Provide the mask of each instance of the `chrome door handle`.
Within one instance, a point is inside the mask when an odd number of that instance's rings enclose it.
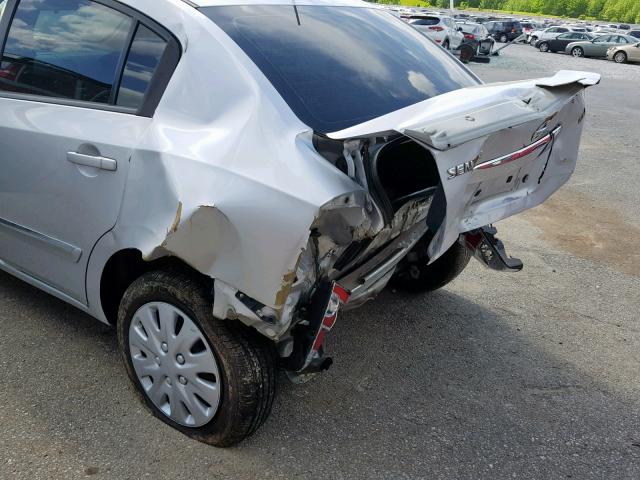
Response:
[[[82,154],[75,152],[67,152],[67,160],[73,164],[87,166],[109,171],[117,171],[117,160],[100,156],[95,156]]]

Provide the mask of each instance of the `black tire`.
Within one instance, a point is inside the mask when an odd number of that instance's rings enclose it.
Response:
[[[448,39],[443,41],[442,46],[445,50],[450,50],[450,44]]]
[[[538,38],[534,36],[532,37],[531,37],[529,41],[530,45],[534,46],[535,48],[535,45],[538,39]]]
[[[460,48],[459,58],[462,63],[467,64],[476,56],[476,52],[472,46],[468,44],[462,44]]]
[[[571,51],[571,55],[575,57],[584,57],[584,52],[583,48],[579,47],[573,47]]]
[[[410,260],[405,260],[399,267],[392,280],[392,284],[400,289],[415,293],[420,293],[432,291],[442,288],[459,276],[469,263],[471,256],[469,250],[457,242],[452,247],[433,263],[428,265],[427,249],[432,237],[423,237],[409,255]]]
[[[546,53],[550,51],[549,44],[546,42],[541,42],[538,47],[540,52],[545,53]]]
[[[627,61],[627,56],[625,52],[619,51],[614,54],[613,58],[616,63],[626,63]]]
[[[127,372],[143,401],[156,417],[190,437],[203,442],[220,447],[228,447],[236,444],[255,432],[269,416],[275,395],[276,376],[275,363],[275,350],[273,344],[255,331],[234,320],[220,320],[213,317],[210,288],[186,274],[178,271],[155,271],[144,274],[127,289],[121,302],[118,314],[118,339]],[[221,400],[217,412],[210,422],[198,428],[186,427],[174,422],[155,406],[144,392],[135,373],[129,353],[129,326],[136,311],[146,303],[159,301],[170,303],[187,314],[205,336],[219,366],[222,384]]]

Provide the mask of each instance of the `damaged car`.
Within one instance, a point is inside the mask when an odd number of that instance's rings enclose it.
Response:
[[[248,1],[243,4],[222,0],[0,0],[0,145],[0,268],[115,327],[126,369],[142,400],[158,418],[189,436],[217,446],[231,446],[256,431],[269,415],[275,392],[277,370],[283,369],[293,381],[303,381],[332,365],[324,344],[341,310],[358,307],[391,284],[417,293],[440,289],[460,274],[472,257],[496,271],[519,271],[523,263],[508,256],[493,224],[542,203],[568,180],[575,168],[585,112],[584,89],[599,82],[597,73],[562,71],[551,77],[486,85],[456,59],[400,19],[375,6],[355,0]]]

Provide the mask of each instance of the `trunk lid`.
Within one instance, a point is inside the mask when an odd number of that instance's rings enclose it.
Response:
[[[430,260],[434,261],[456,241],[460,234],[492,223],[540,204],[568,180],[575,167],[585,111],[582,90],[600,82],[600,75],[587,72],[561,71],[552,77],[524,81],[490,84],[453,91],[410,106],[346,129],[328,134],[330,138],[344,140],[376,136],[391,132],[398,132],[412,139],[430,151],[436,162],[446,203],[440,215],[429,216],[437,219],[437,223],[429,225],[435,234],[429,249]]]

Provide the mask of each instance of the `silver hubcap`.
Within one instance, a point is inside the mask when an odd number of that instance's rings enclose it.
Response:
[[[132,363],[138,379],[144,391],[153,404],[169,418],[180,425],[191,427],[199,427],[205,425],[214,417],[219,405],[221,384],[217,362],[203,334],[193,321],[179,309],[167,303],[161,302],[152,302],[144,305],[135,313],[129,329],[129,346]]]
[[[616,62],[621,63],[623,63],[625,59],[625,58],[624,54],[618,53],[615,57]]]
[[[580,57],[582,56],[582,52],[581,50],[576,48],[576,49],[573,50],[573,56]]]
[[[546,52],[548,50],[548,46],[546,44],[542,44],[540,47],[540,50],[544,52]]]

